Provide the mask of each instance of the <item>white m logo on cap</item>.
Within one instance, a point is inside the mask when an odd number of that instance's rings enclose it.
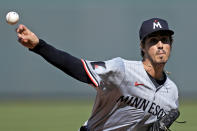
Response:
[[[153,22],[153,29],[158,28],[162,28],[161,24],[158,22]]]

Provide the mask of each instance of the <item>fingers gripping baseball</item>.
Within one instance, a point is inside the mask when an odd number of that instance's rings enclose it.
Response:
[[[39,41],[38,37],[25,26],[23,25],[19,25],[19,26],[16,30],[18,38],[18,41],[24,46],[28,48],[33,49],[39,42]]]

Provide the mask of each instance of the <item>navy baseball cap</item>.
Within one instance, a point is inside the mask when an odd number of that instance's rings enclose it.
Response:
[[[140,40],[142,40],[148,35],[155,32],[160,31],[169,33],[171,35],[175,34],[173,33],[175,32],[169,29],[167,21],[159,18],[153,18],[148,20],[147,20],[142,23],[139,33]]]

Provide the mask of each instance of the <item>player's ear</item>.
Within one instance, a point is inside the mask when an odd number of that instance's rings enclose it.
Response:
[[[141,51],[142,50],[143,46],[141,41],[140,46]]]
[[[170,45],[172,49],[172,44],[174,41],[173,37],[171,36],[173,35],[169,36],[170,41]]]
[[[141,51],[144,51],[145,43],[142,41],[141,40],[140,47]]]
[[[144,56],[144,50],[145,52],[144,48],[144,44],[141,40],[140,47],[141,55],[142,59]]]

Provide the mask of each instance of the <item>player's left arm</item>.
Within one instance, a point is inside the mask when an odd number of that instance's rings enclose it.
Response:
[[[155,122],[153,124],[148,131],[170,131],[169,129],[170,127],[178,117],[179,117],[180,113],[178,109],[171,109],[168,114],[161,118]]]
[[[173,83],[172,82],[171,98],[172,98],[171,100],[171,104],[173,104],[172,108],[168,112],[166,115],[160,118],[155,122],[153,123],[148,131],[170,131],[170,129],[169,129],[172,124],[177,120],[180,115],[180,112],[178,108],[179,108],[178,90],[177,86]]]

